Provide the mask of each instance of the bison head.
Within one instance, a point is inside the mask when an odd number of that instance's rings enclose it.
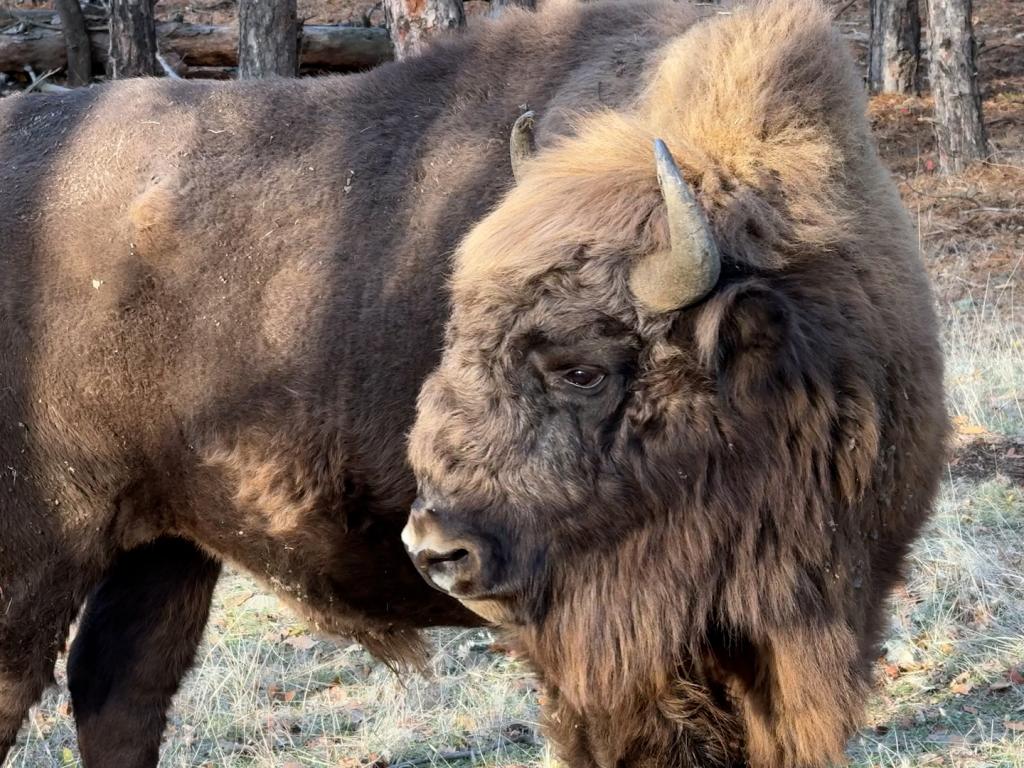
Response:
[[[721,260],[705,216],[663,141],[655,140],[644,177],[596,202],[594,196],[609,180],[593,178],[590,193],[565,189],[557,211],[529,210],[530,188],[518,190],[470,235],[462,249],[444,360],[422,389],[411,453],[421,488],[403,537],[423,575],[436,587],[489,612],[500,605],[505,616],[542,610],[555,566],[644,524],[653,509],[664,508],[666,500],[647,499],[650,472],[679,476],[679,457],[666,455],[662,466],[643,449],[644,433],[666,417],[651,408],[659,382],[657,358],[678,356],[679,348],[668,339],[674,314],[698,304],[716,286]]]
[[[830,283],[807,275],[788,280],[779,269],[794,249],[846,232],[837,206],[820,204],[820,188],[808,183],[808,196],[779,182],[799,164],[788,156],[783,170],[753,163],[745,170],[710,161],[704,148],[677,133],[675,159],[650,118],[606,113],[580,126],[580,132],[519,166],[518,183],[497,208],[471,231],[459,248],[452,283],[452,309],[442,361],[421,389],[409,453],[420,489],[402,538],[426,580],[490,619],[535,625],[582,584],[630,592],[657,568],[661,609],[678,607],[680,593],[705,600],[728,587],[700,583],[725,569],[722,558],[741,539],[752,550],[773,480],[790,472],[798,497],[815,460],[835,460],[840,480],[813,513],[823,521],[833,491],[855,497],[865,481],[878,443],[870,387],[854,367],[837,395],[837,370],[862,352],[858,340],[833,351],[815,326],[824,322],[858,323],[857,309],[838,309],[847,268]],[[819,147],[801,135],[807,174],[822,170]],[[854,449],[837,458],[830,442],[855,429]],[[776,589],[796,594],[801,577],[796,568],[784,574]],[[823,439],[797,455],[779,442]],[[623,631],[654,611],[654,601],[624,621]],[[772,506],[803,504],[798,498],[774,498]],[[850,412],[849,423],[836,424],[838,408]]]

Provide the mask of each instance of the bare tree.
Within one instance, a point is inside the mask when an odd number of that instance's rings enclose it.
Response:
[[[55,6],[59,15],[67,53],[67,82],[71,87],[87,85],[91,78],[91,55],[90,42],[83,13],[78,0],[55,0]]]
[[[870,41],[868,63],[868,82],[871,92],[916,93],[918,89],[918,73],[921,51],[921,27],[918,0],[870,0]]]
[[[295,77],[298,73],[299,31],[296,0],[239,0],[239,29],[238,74],[240,78],[257,78],[275,76]]]
[[[972,22],[972,0],[928,0],[929,28],[930,82],[935,104],[934,123],[941,170],[944,174],[960,172],[968,163],[986,158],[989,153],[988,139],[982,118],[981,99],[975,64],[976,48]]]
[[[462,0],[383,0],[383,5],[386,23],[391,35],[395,50],[395,58],[401,60],[420,53],[430,37],[444,31],[457,29],[465,25],[465,15]]]
[[[159,72],[156,56],[157,51],[153,8],[155,0],[110,0],[110,42],[108,66],[110,76],[114,78],[155,75]]]

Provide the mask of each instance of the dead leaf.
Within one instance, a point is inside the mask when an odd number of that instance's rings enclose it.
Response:
[[[901,675],[901,671],[898,665],[894,664],[885,664],[883,668],[886,675],[889,679],[896,679]]]
[[[292,690],[285,691],[279,683],[273,683],[268,686],[267,691],[268,695],[271,699],[276,701],[291,702],[296,698],[296,691]]]
[[[347,702],[349,698],[348,692],[343,686],[337,685],[330,685],[325,692],[325,696],[331,703],[339,704]]]
[[[291,646],[297,650],[304,651],[310,650],[318,644],[317,640],[307,634],[306,634],[287,637],[283,642]]]
[[[957,683],[955,682],[949,686],[952,693],[959,695],[968,695],[973,689],[973,684],[969,681]]]
[[[1009,675],[1010,682],[1015,685],[1019,685],[1024,684],[1024,677],[1017,668],[1011,668]]]
[[[949,687],[950,691],[959,695],[967,695],[973,690],[974,684],[969,678],[968,673],[964,672],[954,678]]]
[[[1005,721],[1004,725],[1008,730],[1019,731],[1024,731],[1024,721]]]
[[[970,436],[988,435],[988,431],[985,427],[973,423],[963,416],[954,416],[953,422],[956,432],[961,435]]]
[[[996,693],[1008,691],[1012,687],[1012,683],[1009,681],[997,681],[990,686],[989,690]]]

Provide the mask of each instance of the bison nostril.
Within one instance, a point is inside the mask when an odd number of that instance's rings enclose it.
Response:
[[[432,566],[447,563],[458,564],[462,561],[469,559],[469,552],[465,549],[460,548],[443,554],[433,553],[427,554],[426,558],[428,565]]]
[[[466,548],[457,548],[443,552],[426,550],[416,556],[416,563],[431,584],[445,592],[450,592],[458,587],[465,588],[476,574],[477,568],[477,558],[474,552]]]

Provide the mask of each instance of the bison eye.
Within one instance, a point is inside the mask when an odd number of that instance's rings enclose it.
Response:
[[[588,390],[594,389],[604,381],[605,377],[605,373],[597,369],[586,367],[578,367],[567,370],[563,375],[563,378],[567,383],[576,388]]]

